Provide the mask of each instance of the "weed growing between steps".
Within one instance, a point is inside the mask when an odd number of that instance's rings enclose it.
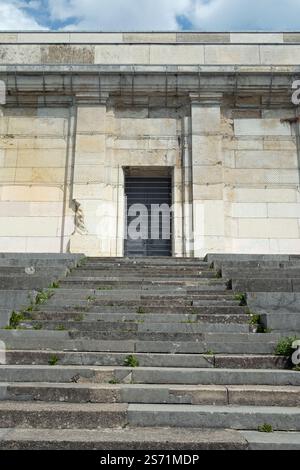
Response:
[[[137,358],[133,355],[128,355],[130,356],[127,356],[124,362],[124,366],[129,367],[130,367],[134,368],[139,367],[139,362]]]
[[[277,345],[275,349],[275,355],[289,357],[291,357],[294,352],[294,348],[292,347],[293,343],[299,339],[300,338],[294,337],[284,337],[286,338],[281,338]]]
[[[59,360],[57,356],[56,355],[52,355],[54,356],[51,356],[48,362],[50,366],[54,366],[58,364]]]
[[[145,314],[146,312],[144,308],[143,307],[139,307],[137,310],[137,314]]]
[[[24,329],[20,323],[24,322],[29,319],[28,314],[34,311],[41,305],[45,304],[55,293],[51,290],[40,290],[36,295],[35,299],[31,299],[31,303],[27,308],[22,311],[18,312],[13,311],[9,323],[10,324],[4,328],[7,330]],[[40,328],[33,328],[36,329],[42,329]]]
[[[234,299],[240,302],[240,306],[246,306],[247,304],[247,294],[245,293],[237,293],[234,297]]]
[[[249,325],[253,327],[253,333],[270,333],[273,331],[270,329],[265,327],[262,322],[261,315],[254,313],[249,310],[247,311],[248,315],[250,315],[249,324]]]
[[[258,427],[258,431],[264,433],[273,433],[274,431],[272,425],[265,423],[264,424]]]

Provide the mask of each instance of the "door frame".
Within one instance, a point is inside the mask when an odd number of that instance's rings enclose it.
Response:
[[[125,190],[125,178],[129,176],[139,178],[137,177],[144,178],[170,178],[171,182],[171,206],[173,206],[173,211],[171,231],[171,253],[170,257],[174,257],[175,239],[175,234],[176,204],[174,204],[175,197],[174,190],[175,192],[174,183],[174,167],[172,166],[159,167],[147,166],[122,166],[122,173],[123,189],[122,193],[123,197],[123,235],[122,252],[122,256],[125,257],[125,236],[127,232],[127,200]]]

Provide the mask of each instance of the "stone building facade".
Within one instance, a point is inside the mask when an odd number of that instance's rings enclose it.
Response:
[[[170,200],[173,210],[170,253],[174,256],[202,256],[210,252],[259,253],[300,253],[300,208],[299,179],[300,149],[298,109],[292,102],[292,84],[300,75],[300,33],[64,33],[0,33],[0,78],[7,90],[6,103],[0,106],[0,252],[78,252],[94,256],[123,256],[127,229],[126,180],[133,180],[143,188],[146,180],[171,182]]]

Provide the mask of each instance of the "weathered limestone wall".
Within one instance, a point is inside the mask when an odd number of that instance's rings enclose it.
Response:
[[[227,133],[223,139],[224,216],[225,220],[225,234],[226,238],[225,251],[229,252],[250,253],[298,253],[300,249],[299,224],[300,218],[299,163],[297,149],[296,128],[299,124],[282,123],[280,120],[294,116],[294,111],[289,109],[268,110],[260,112],[247,111],[242,112],[237,116],[235,112],[228,109],[224,109],[224,119],[228,122]]]
[[[157,174],[164,168],[170,168],[173,179],[173,189],[175,208],[175,234],[174,255],[182,255],[182,236],[181,187],[182,183],[181,164],[181,155],[178,138],[181,133],[181,117],[176,110],[168,109],[161,107],[119,107],[117,103],[112,102],[93,106],[79,105],[77,119],[77,130],[73,196],[80,205],[84,219],[84,228],[71,237],[71,251],[76,252],[87,252],[95,255],[100,253],[104,256],[123,256],[123,251],[125,224],[124,172],[126,167],[133,167],[140,170],[140,175],[151,176]]]
[[[124,173],[129,166],[140,175],[161,174],[166,171],[172,176],[175,213],[173,252],[175,256],[202,256],[210,252],[268,253],[298,253],[300,248],[300,222],[299,171],[300,153],[299,122],[291,124],[282,120],[295,117],[297,110],[291,103],[291,81],[300,70],[300,33],[0,33],[0,80],[6,80],[8,92],[7,105],[0,108],[0,251],[67,251],[106,256],[122,256],[125,225]]]
[[[70,235],[74,231],[73,212],[69,209],[68,198],[68,188],[66,184],[69,146],[69,132],[70,118],[68,109],[31,108],[23,109],[3,108],[0,117],[0,251],[23,252],[55,252],[66,251]]]

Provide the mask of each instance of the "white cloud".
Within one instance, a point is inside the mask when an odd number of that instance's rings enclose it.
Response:
[[[188,23],[195,29],[211,31],[224,30],[280,30],[299,29],[300,5],[300,0],[44,0],[43,6],[40,0],[0,0],[0,30],[16,30],[41,29],[38,18],[42,13],[43,21],[48,18],[49,27],[60,24],[59,22],[68,23],[66,29],[97,30],[130,30],[134,31],[149,30],[180,30],[182,24],[177,18],[184,15]]]
[[[27,13],[22,7],[24,6],[24,2],[19,2],[12,0],[0,0],[0,30],[37,30],[42,28],[34,18]]]
[[[274,30],[283,30],[292,29],[299,30],[300,4],[299,0],[193,0],[193,5],[190,19],[195,27],[206,30]]]
[[[64,20],[68,18],[79,17],[79,22],[75,25],[76,29],[109,30],[170,30],[179,28],[176,18],[177,15],[184,14],[189,6],[191,0],[86,0],[49,0],[49,7],[52,20]]]

